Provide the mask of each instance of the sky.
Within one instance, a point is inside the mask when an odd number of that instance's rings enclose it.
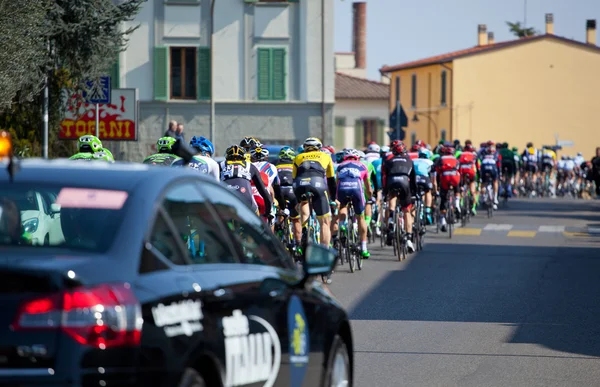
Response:
[[[526,14],[528,27],[534,27],[538,32],[545,33],[545,13],[554,13],[554,34],[579,41],[585,41],[586,32],[585,27],[587,19],[596,19],[600,28],[600,0],[367,0],[367,65],[369,78],[380,80],[379,68],[385,65],[399,64],[470,47],[477,45],[477,25],[486,23],[488,32],[494,32],[496,42],[514,39],[505,22],[523,21]],[[335,0],[335,52],[352,52],[352,4],[355,0]],[[600,46],[600,30],[596,37]]]

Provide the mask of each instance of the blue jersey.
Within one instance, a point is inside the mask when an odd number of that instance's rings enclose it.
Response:
[[[415,169],[415,174],[418,176],[422,176],[429,177],[430,173],[431,173],[431,169],[434,163],[431,160],[427,159],[418,158],[413,160],[413,164]]]
[[[198,157],[194,156],[193,156],[191,161],[189,162],[188,167],[189,167],[198,171],[202,173],[207,174],[209,173],[209,167],[206,161]]]

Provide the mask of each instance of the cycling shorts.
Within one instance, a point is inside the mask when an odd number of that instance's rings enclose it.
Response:
[[[356,187],[358,186],[339,184],[337,191],[337,200],[339,201],[341,206],[345,206],[351,202],[354,209],[354,211],[357,215],[361,215],[364,213],[366,204],[365,196],[362,187]]]
[[[538,171],[538,167],[537,163],[527,163],[525,166],[525,170],[526,172],[537,173]]]
[[[491,164],[487,165],[482,165],[481,172],[482,179],[484,183],[486,183],[490,181],[496,181],[498,178],[498,170],[496,166]]]
[[[447,191],[452,187],[457,188],[460,184],[460,173],[454,169],[450,171],[442,171],[439,177],[440,186],[441,190]]]
[[[464,183],[476,181],[476,172],[475,168],[471,165],[472,166],[462,166],[462,164],[459,170],[462,177]]]
[[[387,185],[386,189],[388,193],[388,198],[391,198],[397,196],[401,206],[403,210],[409,208],[412,204],[412,193],[410,187],[410,181],[409,176],[405,175],[399,175],[395,176],[389,176],[386,183]]]
[[[312,193],[312,206],[317,216],[322,217],[330,214],[329,200],[327,183],[323,177],[313,176],[309,177],[297,177],[294,182],[294,191],[296,198],[302,201],[302,197],[308,193]]]
[[[548,161],[543,161],[542,166],[542,171],[545,172],[551,172],[554,168],[554,163],[550,160],[546,160]]]
[[[428,176],[424,176],[418,175],[416,177],[416,184],[419,190],[421,190],[424,192],[430,192],[433,188],[432,182]]]
[[[233,178],[223,181],[223,182],[230,191],[236,192],[247,205],[255,212],[258,208],[258,207],[254,199],[252,188],[250,181],[246,179],[242,178]]]
[[[285,206],[282,206],[282,208],[286,208],[289,210],[291,219],[295,219],[299,217],[299,214],[297,208],[298,202],[296,197],[294,193],[294,190],[292,186],[281,186],[281,194],[284,201]]]
[[[513,163],[511,162],[505,162],[507,163],[502,163],[502,169],[503,173],[510,177],[514,176],[515,172],[515,167]]]

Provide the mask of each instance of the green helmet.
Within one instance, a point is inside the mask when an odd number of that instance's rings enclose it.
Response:
[[[284,146],[280,151],[278,157],[280,159],[288,159],[292,160],[295,158],[296,154],[296,153],[293,148],[292,148],[288,146]]]
[[[518,152],[518,147],[514,146],[512,148],[513,153],[514,152]]]
[[[94,154],[92,153],[84,153],[80,152],[70,157],[69,160],[85,160],[90,161],[95,159]]]
[[[172,148],[175,143],[176,143],[176,139],[172,137],[161,137],[157,142],[157,151],[160,153],[167,153],[172,154]]]
[[[78,140],[78,151],[81,153],[92,153],[99,152],[103,148],[102,143],[99,138],[93,135],[83,135]]]
[[[102,150],[98,152],[94,153],[93,158],[99,160],[103,160],[109,162],[113,162],[115,161],[113,156],[112,153],[105,148],[102,148]]]

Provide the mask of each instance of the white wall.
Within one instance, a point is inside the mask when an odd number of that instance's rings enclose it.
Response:
[[[130,35],[127,50],[120,54],[121,82],[121,88],[138,88],[139,92],[139,99],[142,101],[149,101],[153,99],[153,52],[155,31],[154,16],[154,2],[144,2],[135,20],[124,24],[124,30],[139,24],[139,28]]]
[[[224,8],[223,3],[215,5],[214,66],[214,83],[215,99],[219,101],[233,101],[244,99],[243,92],[243,87],[245,80],[244,71],[245,55],[244,53],[246,21],[244,15],[244,3],[241,1]]]
[[[352,148],[356,146],[355,141],[355,121],[361,119],[366,119],[385,120],[387,126],[389,117],[388,100],[359,100],[337,99],[334,109],[334,117],[345,117],[346,123],[344,147],[348,147]],[[383,137],[387,140],[387,137]]]
[[[355,55],[352,53],[336,53],[335,56],[335,65],[336,71],[338,71],[342,69],[353,69],[356,67],[355,60]]]

